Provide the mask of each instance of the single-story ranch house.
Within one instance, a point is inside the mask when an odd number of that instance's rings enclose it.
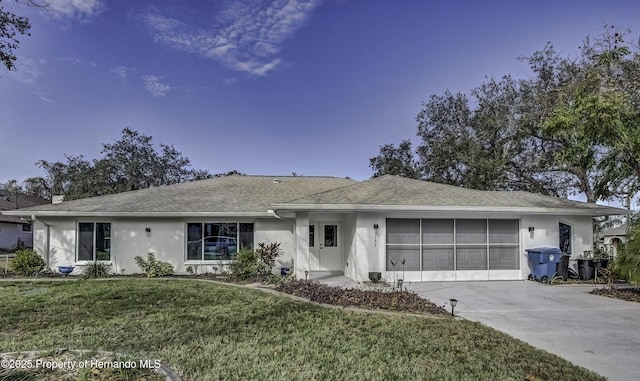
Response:
[[[133,259],[152,251],[159,260],[171,262],[177,273],[185,273],[188,265],[211,271],[228,265],[238,250],[265,242],[281,242],[280,266],[292,266],[297,277],[304,278],[307,270],[310,279],[329,274],[342,274],[357,281],[366,281],[370,271],[379,271],[387,281],[402,277],[407,281],[501,280],[527,279],[530,271],[524,249],[538,247],[559,247],[574,257],[593,247],[592,216],[624,214],[626,210],[523,192],[481,191],[388,175],[359,182],[346,178],[293,176],[243,176],[235,175],[33,207],[2,213],[34,221],[34,247],[53,271],[60,265],[74,265],[76,274],[88,262],[98,260],[110,262],[113,272],[126,274],[140,272]]]

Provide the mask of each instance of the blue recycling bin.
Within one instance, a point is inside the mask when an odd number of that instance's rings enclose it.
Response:
[[[543,282],[553,278],[557,270],[557,266],[562,256],[562,252],[559,248],[546,247],[527,249],[526,248],[529,265],[532,273],[529,275],[529,279],[534,279]]]

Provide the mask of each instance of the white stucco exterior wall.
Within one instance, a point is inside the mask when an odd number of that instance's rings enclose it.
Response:
[[[559,223],[563,223],[571,226],[572,230],[571,246],[572,250],[572,256],[577,256],[588,250],[593,250],[593,230],[592,217],[588,216],[523,216],[521,220],[521,241],[523,249],[538,247],[558,247],[559,243]],[[529,227],[533,227],[534,231],[529,234]]]
[[[295,271],[295,276],[299,279],[305,279],[305,271],[308,271],[309,267],[309,212],[296,212],[295,217],[296,220],[295,225],[295,252],[296,252],[294,265]]]
[[[185,231],[187,222],[254,222],[254,244],[274,242],[281,242],[281,253],[274,270],[278,271],[281,266],[290,267],[292,258],[296,276],[304,280],[304,271],[309,269],[309,221],[340,221],[342,228],[342,248],[344,263],[344,275],[357,281],[367,281],[369,271],[380,271],[386,281],[393,281],[400,271],[386,271],[386,218],[483,218],[477,215],[458,215],[453,216],[413,214],[402,215],[373,212],[356,212],[325,214],[297,212],[294,219],[259,218],[255,219],[217,219],[187,218],[183,219],[99,218],[42,218],[35,221],[33,231],[34,249],[44,257],[51,270],[56,271],[59,265],[77,265],[74,275],[82,272],[82,266],[76,260],[77,223],[82,221],[89,222],[108,222],[112,223],[111,256],[112,271],[118,273],[124,268],[125,274],[140,273],[139,269],[134,260],[135,255],[145,257],[148,252],[153,252],[158,260],[170,262],[178,273],[185,273],[187,266],[196,264],[214,267],[216,263],[199,261],[185,261]],[[571,245],[573,258],[587,250],[592,250],[593,238],[591,216],[512,215],[501,217],[520,219],[520,264],[519,279],[526,279],[530,271],[524,249],[544,246],[559,247],[558,223],[562,222],[572,227]],[[450,272],[408,272],[404,274],[405,281],[457,280]],[[529,234],[529,226],[534,228],[533,234]],[[211,271],[211,268],[204,268],[200,271]],[[494,219],[499,216],[487,216]],[[151,230],[148,234],[146,228]]]
[[[134,258],[139,255],[146,260],[148,253],[153,253],[157,260],[167,262],[173,265],[176,273],[185,273],[185,222],[166,219],[143,220],[139,219],[114,219],[106,222],[111,222],[111,255],[112,271],[118,274],[141,273],[140,269],[136,264]],[[146,233],[145,228],[150,228],[150,232]]]
[[[356,279],[356,261],[357,255],[356,224],[356,220],[357,218],[356,213],[348,213],[344,215],[343,224],[343,246],[345,263],[344,264],[344,275],[352,279]]]
[[[95,218],[66,219],[62,218],[49,218],[36,220],[34,231],[34,249],[43,256],[50,270],[57,271],[58,266],[65,265],[71,265],[76,267],[72,274],[77,275],[83,271],[84,263],[76,260],[77,244],[77,223],[82,222],[111,222],[111,256],[110,263],[112,272],[119,274],[140,273],[134,259],[137,255],[146,258],[147,253],[153,252],[158,260],[171,263],[178,273],[183,273],[185,268],[184,261],[185,243],[184,238],[185,222],[166,219],[145,220],[120,218],[115,219]],[[150,228],[150,232],[146,233],[145,228]]]
[[[384,215],[378,213],[357,213],[355,237],[357,254],[355,260],[355,281],[368,281],[368,273],[372,271],[377,271],[382,273],[383,279],[388,279],[388,275],[386,271],[386,252],[385,247],[386,227]],[[373,228],[376,223],[378,225],[378,229]]]
[[[281,244],[280,249],[280,255],[276,260],[276,264],[273,270],[279,272],[281,267],[291,267],[292,263],[295,267],[295,260],[296,256],[294,234],[294,221],[289,219],[259,219],[255,221],[254,230],[254,246],[257,248],[258,243],[273,243],[277,242]]]
[[[34,248],[44,259],[50,270],[56,270],[58,266],[65,265],[74,265],[75,261],[76,241],[76,224],[74,220],[58,218],[49,218],[47,219],[39,219],[34,222]],[[73,274],[79,274],[81,271],[77,271]]]
[[[294,222],[290,220],[262,219],[251,220],[243,219],[183,219],[159,218],[153,219],[131,218],[80,218],[76,219],[60,218],[37,219],[34,225],[34,248],[45,260],[50,270],[57,271],[58,266],[65,265],[76,266],[72,275],[79,275],[83,270],[84,263],[76,261],[77,227],[78,222],[111,222],[111,260],[111,271],[118,274],[129,274],[141,272],[134,259],[137,255],[146,258],[147,253],[153,252],[158,260],[172,263],[177,274],[185,274],[188,266],[198,265],[202,271],[211,271],[214,266],[221,270],[230,261],[186,261],[186,247],[185,234],[187,222],[254,222],[254,244],[276,242],[281,242],[281,255],[278,259],[277,267],[289,265],[295,254],[293,232]],[[145,232],[148,227],[151,232]]]
[[[559,224],[563,223],[571,226],[572,233],[571,240],[571,260],[575,259],[585,251],[593,250],[593,220],[591,216],[557,216],[530,215],[521,217],[521,273],[522,279],[526,279],[530,272],[525,250],[538,247],[559,247]],[[534,227],[533,232],[529,232],[529,227]],[[575,267],[572,261],[570,264]]]

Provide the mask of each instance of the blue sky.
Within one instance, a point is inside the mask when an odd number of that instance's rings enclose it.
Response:
[[[499,77],[509,73],[519,78],[531,75],[527,66],[516,58],[533,53],[550,41],[565,55],[574,55],[586,34],[598,35],[605,23],[640,32],[640,2],[634,0],[529,1],[323,0],[274,1],[162,0],[54,0],[48,12],[2,1],[4,7],[32,20],[31,37],[21,37],[16,72],[0,71],[0,181],[44,175],[34,164],[37,160],[64,161],[64,155],[83,155],[88,158],[100,157],[101,143],[116,141],[125,126],[152,136],[155,143],[172,144],[192,161],[192,167],[218,173],[236,169],[247,174],[291,174],[348,176],[358,180],[370,178],[369,158],[376,155],[380,145],[415,137],[417,114],[428,97],[448,90],[465,92],[481,83],[485,76]]]

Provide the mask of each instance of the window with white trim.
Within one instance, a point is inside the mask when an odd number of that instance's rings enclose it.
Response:
[[[110,260],[111,240],[111,223],[85,222],[78,222],[78,236],[77,259],[79,261]]]
[[[238,251],[244,248],[252,248],[254,244],[254,223],[233,223],[223,222],[215,223],[189,222],[187,226],[186,260],[230,260],[234,259]]]

